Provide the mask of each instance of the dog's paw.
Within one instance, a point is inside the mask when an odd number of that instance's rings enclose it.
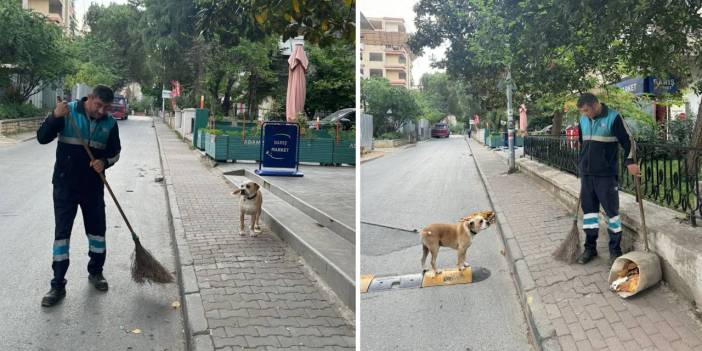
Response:
[[[242,230],[240,230],[239,233],[240,236],[244,236],[246,235],[246,231]]]
[[[258,232],[254,231],[250,232],[249,235],[250,237],[254,237],[258,236]]]
[[[262,232],[261,228],[259,227],[255,227],[254,229],[254,233],[259,234]]]

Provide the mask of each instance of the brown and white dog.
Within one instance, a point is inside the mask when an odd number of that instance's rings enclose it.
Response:
[[[249,215],[251,220],[250,231],[250,236],[255,236],[260,232],[259,221],[262,210],[262,194],[260,190],[260,187],[256,182],[248,181],[241,184],[239,188],[232,193],[232,195],[240,195],[240,200],[239,204],[240,210],[240,227],[239,234],[243,236],[246,234],[245,229],[245,215]]]
[[[431,262],[432,269],[436,275],[442,272],[436,269],[436,262],[440,246],[451,248],[457,250],[457,265],[459,270],[465,270],[466,251],[472,245],[472,237],[478,234],[479,231],[486,229],[497,220],[493,211],[478,211],[460,219],[458,223],[454,224],[431,224],[420,231],[420,236],[423,246],[423,253],[421,261],[423,270],[424,269],[427,256],[430,251],[432,255]]]

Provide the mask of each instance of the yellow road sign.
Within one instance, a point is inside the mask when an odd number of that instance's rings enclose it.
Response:
[[[466,267],[462,272],[455,268],[443,271],[439,274],[435,275],[433,271],[426,271],[424,274],[422,284],[422,288],[426,287],[472,283],[472,271],[471,267]]]

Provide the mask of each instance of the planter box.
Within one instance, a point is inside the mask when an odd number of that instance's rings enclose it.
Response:
[[[301,139],[299,143],[299,162],[310,162],[324,164],[328,164],[333,163],[334,140],[330,139]]]
[[[503,143],[503,140],[501,136],[492,135],[488,135],[486,138],[486,143],[484,144],[492,148],[500,147]]]
[[[524,137],[518,136],[516,136],[515,139],[515,147],[523,147],[524,145]]]
[[[346,164],[355,165],[356,159],[356,152],[355,141],[346,140],[342,140],[338,143],[334,143],[333,163],[338,164]]]
[[[239,160],[260,161],[260,140],[258,137],[245,139],[242,143],[241,137],[236,137],[230,136],[228,144],[228,154],[227,158],[234,161]]]
[[[196,147],[200,150],[204,150],[205,148],[205,134],[203,129],[198,129],[197,133],[198,135],[197,139],[197,143]]]
[[[214,135],[206,133],[204,134],[205,140],[205,153],[216,161],[226,161],[227,157],[228,135]]]

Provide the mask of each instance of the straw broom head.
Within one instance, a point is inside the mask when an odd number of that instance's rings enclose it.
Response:
[[[144,284],[145,282],[152,283],[163,284],[172,283],[174,279],[173,275],[155,259],[151,253],[143,247],[138,239],[133,242],[135,242],[135,250],[132,256],[131,272],[133,281],[139,284]]]

